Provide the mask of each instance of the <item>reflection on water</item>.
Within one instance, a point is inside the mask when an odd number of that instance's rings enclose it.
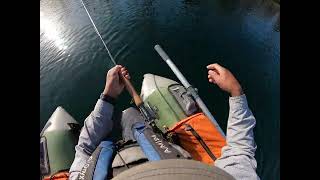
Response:
[[[276,31],[280,31],[280,4],[276,2],[268,0],[240,0],[240,6],[245,8],[251,11],[252,12],[253,10],[255,14],[259,16],[265,18],[272,18],[273,29]]]
[[[65,45],[66,43],[62,37],[61,38],[61,33],[56,25],[48,19],[46,17],[44,13],[40,11],[40,28],[43,33],[43,34],[49,41],[53,41],[54,45],[60,50],[65,50],[69,47],[66,45]]]

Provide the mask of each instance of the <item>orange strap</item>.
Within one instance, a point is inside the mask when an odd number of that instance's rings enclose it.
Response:
[[[69,172],[67,171],[62,171],[64,172],[60,172],[55,174],[54,175],[45,177],[43,180],[68,180],[69,176]]]

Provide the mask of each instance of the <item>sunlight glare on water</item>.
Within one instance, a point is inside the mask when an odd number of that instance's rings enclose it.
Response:
[[[60,33],[61,33],[55,23],[51,22],[49,19],[47,19],[43,12],[40,11],[40,26],[42,33],[43,31],[45,36],[49,41],[53,41],[55,45],[58,49],[63,51],[67,49],[68,47],[68,46],[64,44],[66,44],[65,40],[62,38]]]

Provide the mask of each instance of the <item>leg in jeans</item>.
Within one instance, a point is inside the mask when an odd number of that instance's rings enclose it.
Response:
[[[123,111],[121,119],[122,132],[122,136],[125,141],[132,140],[136,141],[133,135],[132,129],[132,125],[138,122],[144,122],[144,120],[142,116],[138,110],[135,108],[131,107]]]

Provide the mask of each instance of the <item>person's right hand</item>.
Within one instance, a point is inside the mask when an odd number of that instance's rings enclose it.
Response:
[[[110,69],[107,74],[105,88],[103,92],[104,95],[108,95],[111,97],[116,99],[118,96],[123,90],[125,86],[125,85],[120,76],[122,75],[123,76],[128,79],[130,79],[130,76],[126,68],[120,65],[116,65],[116,66]]]
[[[210,83],[212,83],[216,84],[223,90],[231,94],[231,96],[239,96],[243,94],[242,89],[238,81],[237,80],[229,70],[223,67],[216,63],[215,64],[211,64],[207,66],[208,72],[208,79]]]

